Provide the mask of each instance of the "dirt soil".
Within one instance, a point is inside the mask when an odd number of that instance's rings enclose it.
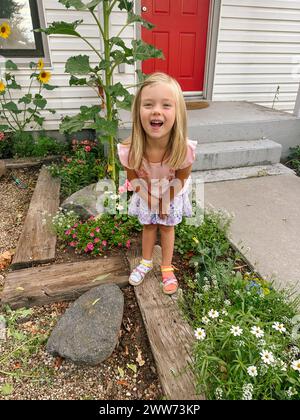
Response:
[[[0,338],[0,399],[16,400],[21,399],[65,399],[76,400],[80,399],[115,400],[151,400],[163,398],[163,394],[156,370],[155,364],[146,332],[132,286],[122,289],[124,296],[124,314],[118,344],[109,359],[95,367],[79,366],[63,359],[50,356],[45,350],[46,341],[57,321],[71,303],[63,302],[32,308],[32,313],[17,319],[11,329],[12,333],[6,340]],[[6,251],[13,251],[16,247],[24,222],[38,175],[39,169],[10,170],[0,181],[0,201],[2,205],[0,217],[0,255]],[[73,251],[62,249],[61,243],[57,243],[57,263],[90,259],[88,256],[75,255]],[[43,337],[42,343],[27,348],[17,349],[17,334],[30,337]],[[8,272],[9,268],[0,270],[0,294]],[[19,188],[12,179],[12,174],[27,185],[26,189]],[[107,255],[119,255],[124,260],[124,251],[116,250]],[[5,310],[0,310],[0,315],[8,316]]]

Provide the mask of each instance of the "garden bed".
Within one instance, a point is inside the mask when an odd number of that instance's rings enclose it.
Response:
[[[21,310],[8,313],[4,310],[0,311],[8,319],[9,327],[12,337],[6,341],[0,340],[1,351],[0,394],[0,399],[147,399],[158,399],[162,397],[162,393],[148,339],[132,287],[126,287],[122,289],[124,296],[124,316],[118,345],[110,358],[96,367],[83,367],[59,358],[53,358],[45,352],[45,343],[56,322],[70,304],[66,302],[30,308],[29,312]],[[11,171],[7,172],[6,176],[1,179],[1,202],[5,203],[0,222],[2,234],[0,247],[1,253],[15,248],[22,230],[26,214],[38,175],[38,171],[31,169],[12,171],[19,178],[28,185],[28,189],[20,189],[10,180]],[[62,243],[58,242],[55,263],[62,263],[80,261],[86,261],[97,258],[87,255],[75,254],[72,248],[63,248]],[[118,255],[123,259],[123,251],[116,249],[107,252],[106,256]],[[0,271],[2,287],[9,268]],[[21,350],[14,350],[21,345]]]

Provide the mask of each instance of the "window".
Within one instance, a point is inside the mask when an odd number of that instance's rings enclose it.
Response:
[[[0,55],[7,57],[44,57],[43,39],[41,33],[32,32],[33,30],[41,27],[40,22],[37,0],[0,0],[0,24],[4,22],[8,22],[11,28],[11,35],[6,39],[1,38],[0,45]]]

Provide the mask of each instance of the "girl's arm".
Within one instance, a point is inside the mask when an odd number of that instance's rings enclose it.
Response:
[[[153,210],[157,209],[159,205],[159,201],[155,196],[151,195],[151,186],[144,180],[138,177],[138,176],[135,170],[130,169],[126,167],[124,167],[127,173],[127,178],[131,185],[134,191],[148,204],[148,208]]]
[[[192,169],[192,165],[190,165],[190,166],[183,169],[178,169],[175,173],[175,177],[170,183],[168,188],[165,192],[160,200],[159,206],[160,212],[162,215],[167,214],[169,213],[169,209],[170,203],[180,192],[183,188],[185,184],[185,183],[189,177]]]

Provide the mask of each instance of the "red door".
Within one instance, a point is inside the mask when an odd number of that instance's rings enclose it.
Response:
[[[154,59],[144,61],[142,65],[143,72],[147,74],[157,71],[162,71],[169,74],[177,79],[184,91],[202,91],[204,77],[209,7],[210,0],[141,0],[143,18],[154,24],[155,28],[152,31],[142,28],[142,39],[146,42],[151,44],[162,50],[166,60]]]

